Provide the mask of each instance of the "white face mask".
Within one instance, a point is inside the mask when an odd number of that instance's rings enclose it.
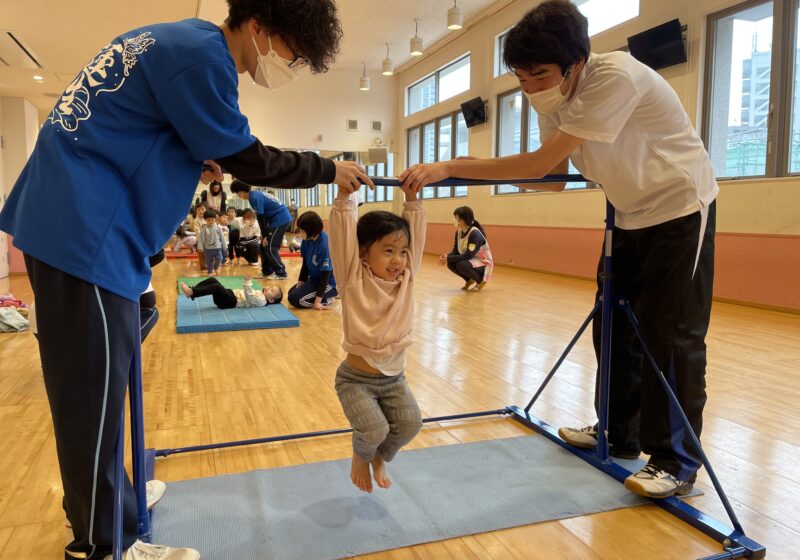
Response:
[[[566,95],[561,92],[561,87],[569,75],[572,70],[567,70],[559,84],[551,88],[538,92],[530,94],[526,93],[525,94],[531,106],[538,114],[547,115],[552,115],[561,107],[564,102]]]
[[[293,81],[299,76],[297,69],[290,68],[291,62],[281,57],[272,49],[271,38],[268,36],[270,51],[265,55],[261,55],[254,37],[251,36],[258,55],[256,72],[254,79],[255,83],[268,89],[276,89]]]

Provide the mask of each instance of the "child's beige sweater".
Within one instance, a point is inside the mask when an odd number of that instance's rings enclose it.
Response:
[[[331,212],[329,220],[330,236],[330,249],[334,272],[342,301],[343,329],[343,349],[349,353],[371,359],[383,360],[407,348],[412,343],[413,311],[412,291],[416,275],[421,263],[426,235],[426,219],[424,210],[420,201],[404,202],[403,217],[409,222],[411,235],[409,257],[407,268],[396,281],[387,281],[374,276],[367,265],[361,261],[356,231],[357,217],[356,205],[351,201],[337,199]]]

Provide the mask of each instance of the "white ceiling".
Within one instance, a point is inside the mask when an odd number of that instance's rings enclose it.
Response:
[[[227,14],[226,0],[0,0],[0,32],[12,31],[45,68],[41,69],[23,68],[17,62],[8,67],[0,61],[0,96],[26,97],[44,114],[50,110],[56,97],[101,47],[117,35],[134,28],[152,23],[198,17],[221,24]],[[414,35],[414,18],[419,19],[419,35],[423,38],[426,50],[453,32],[446,29],[446,10],[453,5],[452,0],[339,0],[337,4],[344,29],[342,48],[333,70],[360,70],[362,61],[366,63],[368,72],[377,73],[386,54],[385,43],[389,43],[390,55],[396,68],[409,60],[409,39]],[[457,0],[466,24],[498,2],[491,0]],[[39,84],[31,78],[37,73],[46,79]]]

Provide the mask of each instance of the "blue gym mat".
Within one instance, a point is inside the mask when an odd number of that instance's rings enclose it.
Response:
[[[200,298],[193,300],[178,294],[176,329],[178,334],[211,332],[296,327],[300,324],[299,319],[281,304],[275,304],[262,307],[250,308],[218,309],[214,304],[211,297]]]
[[[387,491],[376,487],[371,495],[362,493],[349,481],[350,460],[329,461],[170,483],[166,493],[153,512],[153,541],[172,546],[189,546],[198,550],[204,560],[248,559],[315,560],[341,558],[529,524],[651,503],[627,491],[623,485],[541,436],[534,435],[456,445],[401,451],[387,469],[393,484]]]

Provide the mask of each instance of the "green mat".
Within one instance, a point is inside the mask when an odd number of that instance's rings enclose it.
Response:
[[[234,289],[243,289],[244,278],[240,276],[218,276],[220,277],[215,277],[225,288]],[[208,278],[209,277],[178,277],[177,286],[178,293],[180,293],[180,283],[183,282],[192,287],[198,283]],[[261,285],[257,280],[253,280],[253,288],[256,290],[262,289]]]

